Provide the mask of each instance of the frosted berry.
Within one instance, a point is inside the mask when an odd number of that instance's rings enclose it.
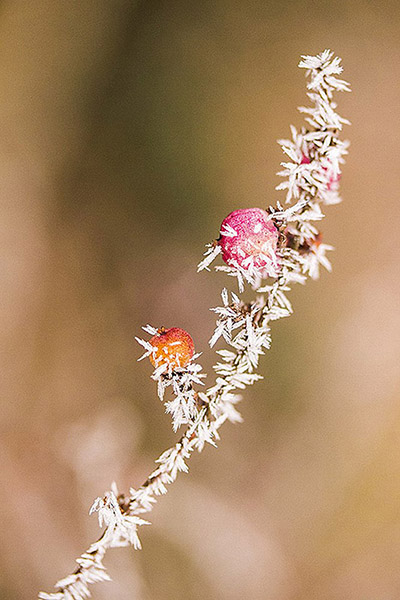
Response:
[[[152,337],[148,342],[156,349],[149,357],[153,366],[157,367],[166,364],[173,369],[180,367],[186,367],[193,356],[194,352],[194,344],[190,335],[184,329],[174,327],[168,329],[160,328],[157,334]]]
[[[331,174],[328,181],[327,187],[328,191],[334,191],[336,190],[340,180],[341,176],[341,174]]]
[[[218,241],[222,251],[222,258],[228,266],[239,267],[254,274],[259,272],[263,277],[276,276],[279,266],[276,253],[279,236],[279,232],[266,211],[258,208],[240,209],[232,212],[223,220],[221,227],[221,235]]]
[[[327,184],[327,191],[331,191],[336,189],[342,175],[338,174],[330,173],[329,176]],[[310,158],[307,155],[303,154],[302,157],[300,164],[310,164],[311,162]],[[323,167],[323,170],[326,174],[328,171],[328,167]]]

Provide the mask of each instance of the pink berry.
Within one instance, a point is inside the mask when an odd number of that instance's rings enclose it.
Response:
[[[327,184],[327,190],[330,191],[335,189],[340,180],[341,175],[339,174],[331,174],[329,177]],[[310,164],[311,162],[310,158],[307,155],[303,154],[301,159],[300,164]],[[328,171],[328,167],[323,167],[323,171],[326,172]]]
[[[341,177],[341,174],[331,174],[328,181],[327,187],[328,191],[336,190]]]
[[[276,253],[279,233],[270,216],[266,211],[258,208],[241,209],[231,212],[223,221],[221,227],[221,235],[218,242],[222,251],[222,257],[226,264],[233,267],[240,267],[251,274],[259,274],[264,277],[276,276],[279,267]]]

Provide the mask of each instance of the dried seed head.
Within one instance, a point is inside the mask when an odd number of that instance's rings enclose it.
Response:
[[[218,242],[222,250],[222,259],[230,266],[239,267],[247,271],[259,272],[264,277],[277,275],[278,263],[276,252],[279,236],[278,231],[267,211],[257,208],[235,210],[225,218],[221,226],[221,236]]]
[[[168,329],[160,328],[157,334],[152,337],[148,342],[156,349],[149,357],[154,367],[158,367],[162,365],[166,364],[173,369],[179,367],[183,368],[187,366],[194,354],[194,344],[190,335],[184,329],[174,327]]]

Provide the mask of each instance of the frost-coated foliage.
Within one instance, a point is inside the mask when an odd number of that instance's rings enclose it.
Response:
[[[258,294],[253,301],[245,302],[235,293],[222,289],[222,305],[212,309],[217,315],[216,328],[210,340],[211,348],[221,337],[228,348],[216,351],[220,358],[215,366],[216,378],[214,385],[203,391],[201,368],[196,361],[200,355],[196,353],[184,368],[164,362],[155,368],[152,377],[157,383],[159,397],[163,401],[166,388],[170,388],[172,398],[164,402],[167,413],[171,414],[174,432],[181,426],[187,427],[179,441],[156,460],[156,468],[138,490],[131,488],[128,495],[119,494],[114,483],[109,492],[94,501],[90,513],[97,512],[100,526],[105,528],[101,537],[77,560],[78,566],[75,572],[56,584],[56,593],[39,593],[41,600],[79,600],[90,597],[89,584],[110,579],[103,564],[103,558],[108,548],[131,545],[140,549],[137,527],[149,523],[138,516],[151,510],[158,496],[165,493],[180,471],[188,472],[187,461],[195,450],[201,451],[206,444],[216,445],[219,438],[219,428],[225,421],[242,422],[236,406],[242,397],[237,393],[263,377],[256,372],[260,357],[271,344],[270,323],[293,313],[287,294],[294,283],[305,283],[307,277],[318,278],[320,266],[331,268],[325,253],[333,248],[322,242],[316,223],[323,218],[322,206],[340,203],[338,191],[341,165],[349,143],[339,140],[340,129],[349,122],[337,114],[333,96],[334,91],[349,91],[348,83],[338,78],[342,71],[339,59],[327,50],[316,56],[303,56],[299,66],[307,71],[310,108],[299,108],[307,124],[298,131],[291,126],[292,139],[278,141],[287,157],[279,174],[285,179],[276,189],[286,191],[286,209],[279,202],[265,211],[270,230],[279,232],[279,242],[268,245],[268,252],[255,260],[245,260],[215,267],[237,278],[240,292],[244,290],[246,284]],[[227,230],[226,223],[218,239],[209,245],[198,270],[207,269],[222,252],[220,241],[224,235],[233,238],[239,233],[232,227]],[[143,357],[154,356],[155,348],[149,341],[137,339],[146,351]],[[160,330],[147,325],[144,330],[153,337]],[[264,252],[254,247],[250,253]],[[264,270],[257,269],[257,264],[264,264]]]

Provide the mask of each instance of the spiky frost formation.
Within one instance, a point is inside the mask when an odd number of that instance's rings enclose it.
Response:
[[[112,547],[131,544],[137,548],[141,547],[136,533],[138,526],[147,523],[138,516],[151,510],[159,495],[166,493],[168,485],[174,482],[179,472],[188,472],[187,461],[195,450],[201,451],[206,443],[215,445],[219,438],[219,428],[225,421],[240,422],[242,418],[235,407],[241,397],[237,392],[254,383],[262,377],[256,373],[260,356],[270,347],[270,322],[290,315],[293,310],[287,296],[293,283],[305,283],[307,276],[317,279],[320,265],[330,269],[326,253],[331,247],[321,242],[321,235],[315,225],[324,217],[320,206],[339,203],[338,187],[340,168],[349,143],[339,140],[339,132],[347,121],[337,114],[333,96],[334,91],[349,91],[348,84],[337,77],[342,71],[339,58],[334,58],[329,49],[316,56],[303,56],[299,66],[307,70],[310,108],[299,108],[306,116],[307,126],[298,131],[292,127],[292,139],[279,141],[289,161],[282,163],[283,169],[279,174],[286,180],[277,187],[286,191],[286,201],[295,203],[285,209],[279,203],[268,209],[269,220],[280,234],[276,247],[278,269],[273,273],[257,272],[257,276],[246,277],[247,272],[242,265],[217,267],[238,278],[240,288],[247,280],[258,293],[252,302],[244,302],[239,296],[224,289],[222,293],[222,306],[212,309],[217,315],[216,329],[210,341],[212,347],[221,337],[229,347],[217,351],[220,359],[214,368],[216,373],[215,383],[204,392],[196,392],[193,386],[201,382],[200,368],[194,361],[198,355],[194,355],[184,368],[163,364],[157,367],[152,376],[157,382],[161,400],[168,387],[174,398],[165,403],[167,412],[172,413],[174,430],[184,422],[188,426],[179,441],[156,460],[156,468],[139,489],[131,489],[129,495],[119,494],[115,487],[102,498],[96,499],[91,510],[99,513],[100,524],[107,526],[102,536],[77,561],[79,565],[75,573],[57,583],[55,593],[40,593],[39,598],[46,600],[80,600],[90,597],[89,584],[110,579],[102,562],[106,550]],[[222,251],[222,246],[215,242],[209,245],[199,269],[207,268]],[[154,353],[154,347],[148,341],[137,339],[145,349],[145,357]],[[153,336],[157,334],[157,329],[147,325],[146,332]],[[271,276],[269,281],[261,281],[267,275]]]

